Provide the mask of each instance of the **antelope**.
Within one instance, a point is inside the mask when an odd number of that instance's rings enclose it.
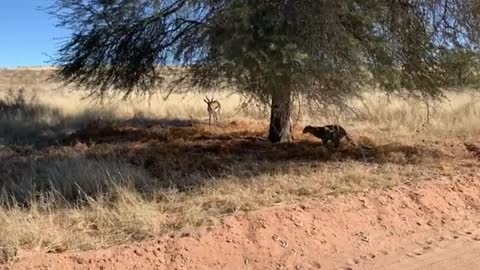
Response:
[[[215,123],[216,125],[218,120],[217,113],[220,114],[221,106],[221,105],[218,101],[213,99],[213,97],[209,99],[208,97],[205,97],[204,102],[207,103],[207,109],[209,116],[209,125],[211,125],[212,115]]]

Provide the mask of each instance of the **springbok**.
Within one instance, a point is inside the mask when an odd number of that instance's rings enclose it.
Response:
[[[209,125],[211,125],[212,115],[215,123],[216,125],[218,121],[217,113],[220,114],[221,109],[221,105],[218,101],[213,99],[213,97],[209,99],[208,97],[205,97],[204,102],[207,103],[207,109],[209,116]]]

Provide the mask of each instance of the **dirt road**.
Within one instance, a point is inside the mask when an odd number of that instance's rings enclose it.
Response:
[[[377,270],[434,270],[467,270],[480,269],[480,238],[476,237],[465,237],[443,242],[428,244],[421,248],[419,248],[406,254],[399,253],[393,254],[372,262],[366,263],[354,269]]]

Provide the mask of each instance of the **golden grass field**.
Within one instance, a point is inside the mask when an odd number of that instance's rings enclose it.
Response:
[[[480,97],[470,90],[447,93],[448,101],[433,105],[429,123],[425,125],[426,105],[412,100],[390,99],[376,93],[366,93],[365,103],[351,101],[358,114],[329,111],[311,115],[301,115],[295,125],[295,143],[273,145],[261,139],[266,136],[268,115],[255,107],[239,110],[241,97],[224,92],[206,93],[215,96],[222,104],[222,115],[219,126],[209,127],[206,123],[208,116],[202,93],[174,95],[164,102],[161,95],[154,96],[148,101],[135,97],[128,101],[112,100],[102,106],[83,97],[81,93],[45,80],[51,69],[0,70],[0,96],[3,103],[0,118],[0,185],[2,189],[0,215],[0,245],[55,252],[92,249],[153,237],[186,227],[209,223],[213,218],[238,211],[246,211],[279,204],[287,204],[308,199],[321,199],[341,193],[362,191],[374,188],[387,188],[401,183],[435,179],[455,170],[455,156],[463,155],[464,143],[476,143],[480,132]],[[323,125],[333,123],[343,125],[360,146],[344,146],[337,152],[318,144],[317,139],[300,133],[305,124]],[[15,107],[19,87],[24,87],[26,101]]]

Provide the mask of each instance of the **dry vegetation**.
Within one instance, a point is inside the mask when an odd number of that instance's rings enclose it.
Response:
[[[429,124],[425,126],[426,106],[410,101],[390,100],[375,94],[367,94],[366,103],[351,101],[358,113],[350,114],[331,111],[314,117],[303,116],[295,127],[295,143],[272,145],[264,140],[267,130],[265,114],[254,108],[238,111],[240,96],[215,93],[222,105],[222,119],[219,127],[210,127],[204,122],[208,116],[205,105],[198,94],[176,95],[164,102],[160,96],[153,96],[149,103],[138,98],[128,101],[111,101],[101,107],[62,87],[45,81],[49,70],[33,70],[0,70],[0,183],[1,191],[0,226],[0,246],[11,246],[55,252],[73,249],[91,249],[155,236],[188,226],[197,226],[224,214],[278,204],[285,204],[308,199],[323,198],[340,193],[361,191],[373,188],[386,188],[400,183],[447,178],[461,172],[462,166],[479,166],[476,157],[465,150],[464,143],[475,146],[480,132],[480,104],[471,92],[449,93],[449,103],[437,104],[431,112]],[[300,134],[305,123],[314,124],[341,123],[359,144],[355,147],[343,146],[338,152],[320,145],[315,138]],[[17,91],[24,86],[23,94]]]

